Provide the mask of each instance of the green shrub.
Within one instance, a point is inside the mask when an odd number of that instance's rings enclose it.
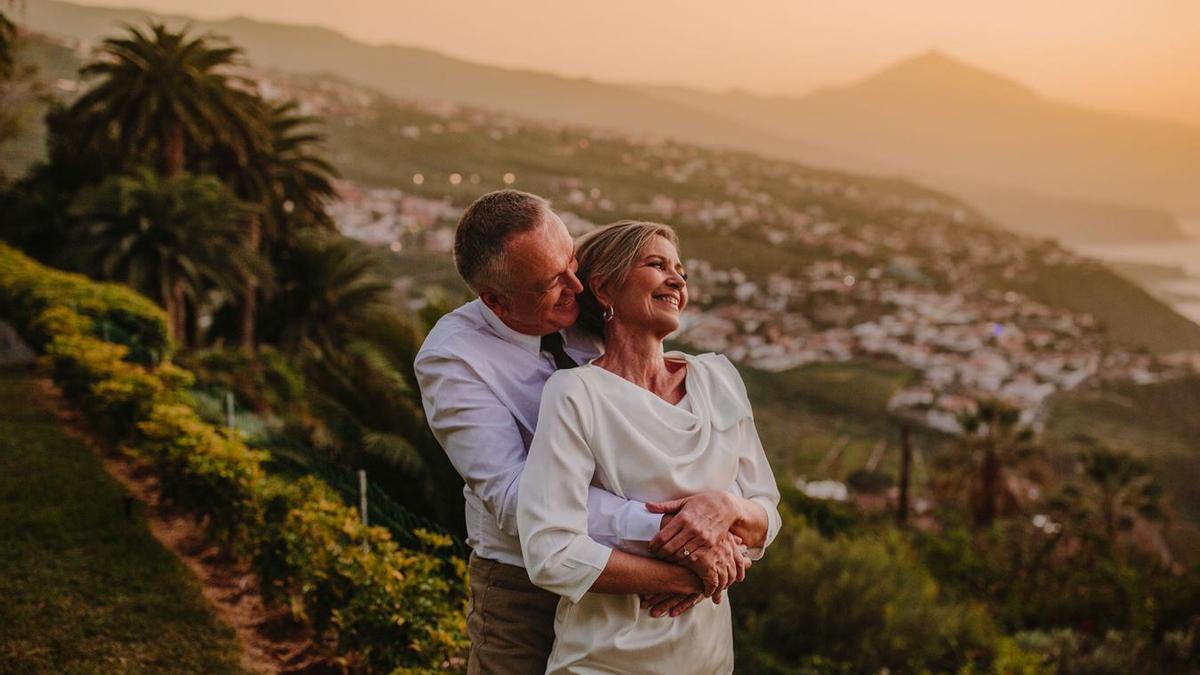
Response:
[[[91,320],[90,330],[95,336],[121,342],[127,346],[136,360],[146,362],[166,357],[171,350],[164,313],[154,302],[124,286],[117,284],[95,282],[82,275],[68,273],[43,266],[8,246],[0,243],[0,315],[9,317],[35,348],[43,349],[57,333],[58,325],[48,325],[38,320],[47,309],[68,310]]]
[[[307,477],[293,483],[273,482],[266,510],[268,517],[256,567],[267,589],[286,597],[295,615],[310,620],[317,629],[338,635],[340,651],[357,655],[373,666],[391,669],[447,664],[460,657],[465,638],[464,597],[462,593],[465,569],[460,563],[450,568],[434,555],[400,549],[385,528],[363,526],[356,511],[344,505],[332,489],[315,478]]]
[[[815,529],[789,514],[784,534],[776,540],[769,555],[753,568],[743,588],[734,589],[733,606],[738,616],[741,652],[766,652],[756,658],[791,664],[822,662],[836,671],[873,672],[882,667],[902,672],[954,672],[964,668],[990,668],[997,655],[1000,634],[982,605],[949,602],[902,535],[892,532],[870,535],[841,535],[827,540]],[[743,670],[754,670],[753,664],[743,662]]]
[[[448,563],[428,552],[401,549],[384,528],[362,526],[357,515],[330,487],[313,477],[290,483],[268,477],[264,469],[269,453],[249,448],[238,433],[202,421],[185,391],[194,381],[192,374],[167,362],[154,366],[137,356],[151,349],[164,356],[169,350],[162,313],[151,302],[122,287],[92,283],[85,278],[45,268],[0,244],[0,315],[10,319],[44,353],[43,362],[69,399],[82,409],[89,421],[153,471],[159,479],[163,497],[177,507],[192,512],[206,522],[209,534],[226,548],[254,561],[268,599],[286,600],[295,616],[313,622],[328,649],[345,665],[377,671],[424,672],[460,667],[465,650],[465,566],[457,558]],[[433,550],[448,543],[421,532],[412,533]]]

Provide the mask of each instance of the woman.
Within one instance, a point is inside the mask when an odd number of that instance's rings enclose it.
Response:
[[[663,339],[677,329],[687,300],[686,276],[678,257],[676,233],[664,224],[624,221],[590,233],[577,243],[578,274],[586,290],[580,297],[580,325],[603,339],[605,354],[586,366],[556,372],[544,389],[537,429],[519,487],[518,521],[524,557],[532,582],[562,596],[556,615],[556,640],[546,672],[729,673],[734,667],[729,603],[719,603],[719,592],[676,617],[658,619],[643,608],[637,594],[700,593],[701,581],[679,565],[610,549],[587,536],[587,489],[593,482],[618,495],[646,502],[660,502],[713,491],[729,493],[740,514],[729,535],[745,542],[752,558],[760,555],[779,529],[778,491],[757,434],[742,379],[726,358],[714,355],[693,356],[663,352]],[[708,552],[687,550],[681,563]]]

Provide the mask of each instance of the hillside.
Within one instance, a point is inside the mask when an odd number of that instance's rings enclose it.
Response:
[[[643,88],[665,100],[684,103],[796,139],[818,140],[830,147],[868,157],[891,168],[1082,200],[1152,205],[1183,213],[1200,212],[1200,196],[1193,187],[1200,182],[1200,128],[1103,112],[1055,102],[1018,83],[937,52],[928,52],[895,64],[854,84],[815,91],[802,97],[766,97],[742,93],[712,94],[671,87]]]
[[[982,205],[995,220],[1018,231],[1053,237],[1086,239],[1179,237],[1178,230],[1155,209],[1200,213],[1200,202],[1191,186],[1200,181],[1200,129],[1086,110],[1053,102],[1016,83],[934,52],[904,61],[854,85],[817,91],[799,98],[710,93],[675,87],[630,86],[471,63],[432,51],[394,45],[368,46],[328,29],[267,23],[241,18],[210,22],[171,16],[170,20],[232,37],[258,66],[301,73],[334,75],[402,99],[454,101],[538,119],[654,135],[858,171],[897,173],[958,189],[976,185]],[[54,0],[32,0],[25,5],[28,25],[34,30],[90,41],[111,33],[122,22],[144,22],[146,12],[81,6]],[[993,197],[997,191],[1021,192],[1016,203]],[[1104,205],[1121,204],[1116,215]]]
[[[6,506],[0,514],[0,534],[6,545],[0,560],[0,656],[6,672],[173,672],[243,673],[238,661],[242,652],[232,629],[217,620],[190,571],[149,533],[142,509],[129,511],[132,500],[80,438],[65,432],[55,404],[31,374],[7,367],[0,371],[0,496]]]
[[[312,75],[331,74],[399,98],[453,101],[511,112],[535,119],[571,122],[632,133],[664,135],[719,146],[736,147],[827,163],[837,155],[816,144],[802,143],[721,117],[637,92],[623,86],[532,71],[497,68],[456,59],[434,51],[396,45],[370,46],[325,28],[261,22],[241,17],[218,21],[204,21],[172,15],[166,20],[223,35],[242,47],[256,66]],[[88,7],[52,0],[30,0],[26,5],[27,26],[35,31],[93,42],[112,33],[123,23],[143,24],[150,14],[142,10]]]

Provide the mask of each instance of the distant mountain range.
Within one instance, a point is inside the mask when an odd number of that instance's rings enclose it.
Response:
[[[269,23],[239,18],[211,22],[164,16],[170,22],[190,22],[196,29],[224,35],[243,48],[255,66],[309,74],[329,73],[401,98],[449,100],[540,119],[674,138],[857,171],[907,175],[963,194],[1000,222],[1019,231],[1069,239],[1168,239],[1182,236],[1167,211],[1200,215],[1200,128],[1093,111],[1048,100],[1021,85],[934,52],[911,58],[853,85],[819,90],[802,97],[771,97],[740,93],[709,93],[686,88],[618,84],[475,64],[417,47],[364,45],[330,29]],[[26,0],[22,19],[30,30],[91,42],[117,32],[121,23],[143,23],[149,14],[142,10],[87,7],[51,0]]]

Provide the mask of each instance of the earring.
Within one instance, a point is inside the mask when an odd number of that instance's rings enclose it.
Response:
[[[603,321],[607,322],[612,320],[615,315],[614,310],[612,305],[606,305],[602,313],[602,317]]]

